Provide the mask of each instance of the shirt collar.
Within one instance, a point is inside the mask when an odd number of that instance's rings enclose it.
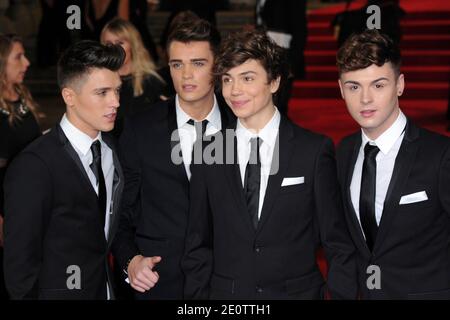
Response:
[[[236,129],[236,134],[244,138],[247,144],[251,138],[256,137],[260,137],[264,143],[267,143],[272,149],[275,145],[276,141],[280,123],[281,117],[280,113],[275,106],[275,111],[271,119],[264,127],[264,128],[259,131],[258,134],[253,133],[243,126],[238,118]]]
[[[362,135],[362,146],[365,146],[367,142],[371,142],[371,144],[375,144],[380,150],[384,155],[388,154],[391,149],[394,145],[397,140],[404,132],[407,121],[406,117],[400,109],[399,114],[395,122],[382,134],[378,138],[374,140],[369,139],[365,133],[361,129]]]
[[[221,115],[219,107],[215,95],[214,96],[214,102],[213,107],[210,112],[206,117],[205,119],[208,120],[208,127],[209,125],[213,126],[216,130],[221,130]],[[179,97],[177,93],[175,100],[176,110],[177,126],[178,128],[182,128],[191,118],[180,106]]]
[[[64,133],[74,148],[75,148],[85,156],[90,150],[92,144],[95,140],[99,140],[102,144],[101,132],[99,132],[97,137],[94,139],[77,128],[71,123],[65,113],[60,121],[60,125]]]

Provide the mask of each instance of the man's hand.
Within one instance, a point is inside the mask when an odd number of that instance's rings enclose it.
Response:
[[[136,290],[142,293],[149,290],[155,286],[159,279],[159,276],[157,272],[152,270],[156,264],[161,261],[161,257],[157,256],[151,257],[144,257],[141,255],[136,255],[130,262],[127,270],[130,283],[131,287]]]

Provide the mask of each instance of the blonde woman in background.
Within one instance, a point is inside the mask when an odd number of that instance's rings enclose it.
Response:
[[[141,111],[149,107],[156,102],[166,99],[165,82],[157,72],[155,65],[150,56],[143,43],[139,33],[132,23],[119,18],[115,18],[106,24],[101,33],[100,39],[103,44],[118,44],[122,46],[126,53],[124,64],[119,70],[119,74],[122,79],[122,86],[120,96],[120,106],[116,120],[114,132],[118,137],[122,130],[124,117]]]

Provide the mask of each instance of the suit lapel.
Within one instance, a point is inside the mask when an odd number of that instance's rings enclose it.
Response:
[[[110,221],[108,233],[108,246],[110,246],[112,242],[113,235],[116,228],[116,222],[118,222],[119,211],[120,201],[120,196],[122,192],[123,188],[124,179],[123,178],[123,173],[116,151],[115,144],[110,135],[102,133],[102,137],[103,141],[111,148],[113,157],[114,171],[113,182],[111,203],[112,209],[112,213],[110,216]]]
[[[168,114],[167,115],[168,135],[170,142],[169,147],[170,145],[169,155],[171,155],[173,150],[180,149],[180,156],[182,156],[180,137],[179,136],[177,122],[176,114],[175,97],[174,97],[169,100],[167,110]],[[178,175],[186,184],[187,187],[189,181],[184,164],[184,162],[180,163],[182,164],[176,165],[178,164],[173,164]]]
[[[287,119],[282,116],[281,118],[279,130],[273,154],[272,161],[271,170],[274,174],[270,175],[269,178],[260,217],[260,220],[258,224],[257,233],[261,230],[271,214],[273,205],[277,197],[281,187],[282,181],[284,177],[290,161],[294,147],[292,142],[293,134],[293,130],[291,125]],[[276,170],[276,166],[278,166],[278,170]]]
[[[78,168],[81,173],[82,179],[85,182],[86,186],[95,196],[97,199],[97,194],[94,189],[92,185],[84,167],[77,153],[65,135],[62,129],[59,124],[55,127],[56,134],[57,134],[59,139],[63,146],[63,149],[67,152],[74,162]]]
[[[351,161],[347,171],[345,183],[345,205],[350,209],[346,211],[352,224],[351,230],[354,235],[354,238],[357,239],[357,245],[362,252],[369,256],[371,254],[364,237],[363,232],[354,207],[352,202],[351,195],[351,190],[350,188],[353,176],[355,166],[358,156],[362,141],[360,132],[358,133],[355,140],[352,151],[351,156]]]
[[[232,193],[237,207],[237,214],[240,215],[249,229],[250,232],[255,232],[254,228],[252,224],[248,210],[243,188],[242,181],[238,159],[237,148],[237,139],[235,133],[232,140],[234,145],[230,146],[226,146],[223,150],[234,150],[234,161],[230,164],[226,163],[223,167],[226,172],[226,176]],[[225,135],[225,129],[221,132]],[[229,142],[225,138],[225,143]]]
[[[374,251],[380,247],[387,234],[392,223],[391,222],[398,210],[399,203],[403,188],[403,187],[407,182],[411,169],[414,163],[418,147],[418,143],[415,143],[419,135],[419,131],[417,127],[408,120],[404,138],[397,156],[395,162],[393,173],[389,185],[384,204],[383,211],[376,240],[374,247]]]

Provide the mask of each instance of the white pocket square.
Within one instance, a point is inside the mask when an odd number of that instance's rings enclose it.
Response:
[[[402,196],[399,203],[401,205],[405,204],[409,204],[413,203],[420,202],[428,200],[428,197],[425,191],[422,191],[418,192]]]
[[[304,176],[300,177],[295,177],[287,178],[287,177],[283,179],[281,187],[282,185],[282,187],[286,186],[290,186],[292,185],[303,184],[304,182]]]

